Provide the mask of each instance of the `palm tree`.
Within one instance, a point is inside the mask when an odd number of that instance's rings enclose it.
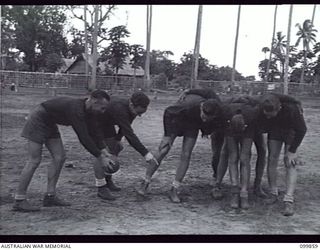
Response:
[[[88,85],[88,46],[87,23],[87,5],[84,5],[84,24],[85,40],[85,71],[86,85]],[[88,87],[90,86],[86,86]]]
[[[292,15],[293,9],[293,5],[290,5],[289,16],[288,27],[287,36],[288,38],[286,44],[286,55],[285,60],[284,83],[284,94],[288,94],[288,75],[289,61],[290,43],[291,25]]]
[[[300,84],[304,82],[304,74],[307,62],[307,55],[309,51],[310,53],[310,43],[316,42],[316,39],[315,39],[317,30],[313,28],[312,22],[308,19],[306,19],[303,23],[302,27],[298,22],[295,26],[299,29],[296,35],[298,36],[298,39],[295,45],[296,46],[298,46],[302,40],[303,46],[303,63],[300,80]]]
[[[93,48],[92,68],[92,74],[91,83],[89,87],[89,90],[93,90],[96,89],[96,80],[97,62],[97,44],[98,26],[98,25],[99,6],[95,5],[94,11],[95,11],[94,23],[93,42]]]
[[[202,17],[202,5],[199,5],[198,14],[197,26],[195,44],[193,58],[194,61],[192,71],[193,69],[191,83],[191,88],[194,87],[198,87],[197,84],[198,72],[199,60],[200,42],[201,29]]]
[[[313,26],[315,14],[316,9],[316,5],[315,3],[313,10],[312,18],[311,22]]]
[[[285,54],[286,42],[284,39],[285,39],[285,35],[282,35],[282,32],[277,32],[277,35],[275,40],[274,38],[272,50],[275,55],[277,59],[280,63],[281,81],[283,81],[284,75]]]
[[[270,68],[271,58],[272,60],[273,46],[274,40],[276,27],[277,11],[278,6],[276,4],[274,14],[273,31],[271,46],[269,57],[269,60],[267,66],[267,70],[265,78],[265,81],[268,81],[268,77]]]
[[[271,50],[267,47],[264,47],[263,46],[262,51],[265,55],[265,61],[266,59],[266,53],[270,51]]]
[[[241,5],[239,5],[238,12],[237,25],[235,41],[234,54],[233,61],[233,65],[232,76],[231,78],[232,84],[235,80],[235,71],[236,61],[237,51],[238,37],[239,33],[240,19],[241,9]]]

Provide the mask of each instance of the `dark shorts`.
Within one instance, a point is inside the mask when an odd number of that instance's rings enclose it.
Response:
[[[105,140],[104,140],[107,146],[109,153],[113,155],[118,155],[122,150],[123,149],[119,141],[118,141],[114,138],[105,138]]]
[[[163,118],[164,132],[164,136],[169,137],[173,136],[177,136],[179,137],[181,136],[193,138],[197,138],[199,131],[199,129],[194,126],[191,125],[176,118],[166,114],[166,112],[165,111]]]
[[[256,131],[255,127],[249,126],[244,130],[244,132],[240,134],[234,134],[231,129],[230,127],[226,128],[225,132],[225,136],[231,137],[244,138],[248,138],[253,139],[255,137]]]
[[[42,105],[38,105],[32,110],[28,116],[26,123],[23,128],[21,135],[23,137],[29,140],[40,144],[44,144],[48,139],[60,138],[61,136],[59,132],[58,127],[57,125],[49,121],[48,114]]]
[[[291,145],[293,141],[295,135],[293,130],[291,129],[278,128],[274,127],[268,131],[268,140],[274,140],[283,142],[288,145]]]
[[[115,137],[117,133],[116,130],[115,126],[113,125],[107,125],[103,127],[104,138],[111,138]]]

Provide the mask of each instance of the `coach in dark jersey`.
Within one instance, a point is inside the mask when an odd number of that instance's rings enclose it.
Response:
[[[123,148],[121,141],[122,137],[125,137],[131,146],[145,158],[147,162],[156,160],[152,154],[143,144],[134,132],[134,131],[131,125],[135,118],[144,114],[147,110],[150,100],[147,95],[140,91],[131,94],[133,95],[128,99],[116,97],[111,97],[111,100],[104,114],[99,116],[99,123],[101,127],[102,134],[98,134],[93,131],[92,136],[99,142],[103,141],[112,155],[117,156]],[[114,184],[111,174],[106,174],[105,180],[107,188],[112,191],[119,191],[122,189]],[[103,192],[98,192],[98,196],[103,199],[109,200],[113,200],[116,198],[104,188]],[[120,129],[116,132],[115,125]],[[99,162],[95,163],[99,165]]]
[[[278,199],[277,176],[277,166],[282,146],[284,143],[284,162],[286,170],[286,192],[283,199],[285,206],[283,214],[286,216],[292,216],[294,213],[294,193],[296,186],[297,177],[296,164],[296,152],[302,141],[306,133],[307,129],[303,115],[303,111],[300,102],[292,100],[292,97],[288,96],[273,94],[267,94],[262,99],[260,106],[261,106],[259,126],[264,126],[268,134],[268,162],[267,166],[268,172],[268,177],[271,195],[268,203],[275,203]]]
[[[210,126],[205,125],[208,123],[220,114],[220,101],[212,99],[208,100],[196,95],[188,95],[183,101],[179,101],[173,105],[165,109],[163,118],[164,130],[164,134],[158,150],[155,155],[159,163],[161,162],[168,153],[176,137],[184,136],[183,137],[182,151],[179,165],[176,171],[175,180],[174,180],[169,194],[171,201],[176,203],[181,201],[178,195],[178,189],[184,177],[189,166],[192,151],[195,145],[199,131],[200,129],[203,135],[207,135],[211,133]],[[136,189],[139,194],[145,195],[153,174],[157,171],[159,164],[155,164],[150,164],[146,171],[144,179],[140,186]]]
[[[42,148],[44,144],[51,154],[53,161],[53,166],[48,166],[48,179],[47,192],[43,201],[43,206],[66,206],[71,205],[57,197],[56,192],[56,185],[63,165],[65,160],[65,152],[57,124],[58,125],[72,126],[78,137],[82,145],[94,156],[100,161],[102,166],[109,166],[110,161],[107,156],[108,152],[104,149],[98,148],[88,132],[86,120],[88,116],[104,112],[108,104],[110,98],[106,92],[100,90],[96,90],[91,93],[90,98],[82,99],[76,99],[68,97],[59,97],[44,102],[37,106],[29,115],[21,135],[28,140],[28,160],[26,165],[22,171],[17,191],[15,195],[15,201],[13,206],[13,210],[27,212],[38,211],[40,209],[31,205],[26,199],[27,189],[35,171],[41,162]]]

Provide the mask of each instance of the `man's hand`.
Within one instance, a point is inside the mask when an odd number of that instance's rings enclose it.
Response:
[[[149,163],[152,161],[154,161],[158,167],[159,164],[157,160],[153,155],[152,153],[148,152],[145,156],[145,160]]]
[[[288,151],[284,156],[284,158],[285,166],[288,167],[291,165],[294,166],[296,165],[296,153],[293,153]]]

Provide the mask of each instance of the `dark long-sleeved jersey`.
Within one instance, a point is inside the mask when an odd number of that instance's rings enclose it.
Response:
[[[120,128],[116,136],[116,140],[120,141],[123,136],[125,137],[131,146],[143,156],[144,156],[148,153],[148,149],[144,146],[135,133],[131,125],[133,121],[136,117],[130,110],[129,105],[129,100],[113,97],[112,98],[104,114],[100,116],[100,120],[102,129],[107,129],[111,126],[117,125]]]
[[[94,142],[89,134],[86,121],[87,117],[89,114],[85,108],[85,103],[86,99],[78,99],[67,97],[59,97],[40,103],[44,108],[48,114],[48,118],[51,123],[55,124],[68,126],[72,126],[78,137],[80,142],[90,153],[96,157],[99,157],[101,153],[99,149]]]
[[[295,153],[297,149],[300,145],[306,133],[307,129],[300,105],[289,103],[282,103],[282,107],[276,117],[268,119],[260,113],[259,122],[259,126],[265,127],[267,132],[273,129],[283,129],[287,130],[292,129],[294,132],[294,137],[289,149],[290,152]]]

